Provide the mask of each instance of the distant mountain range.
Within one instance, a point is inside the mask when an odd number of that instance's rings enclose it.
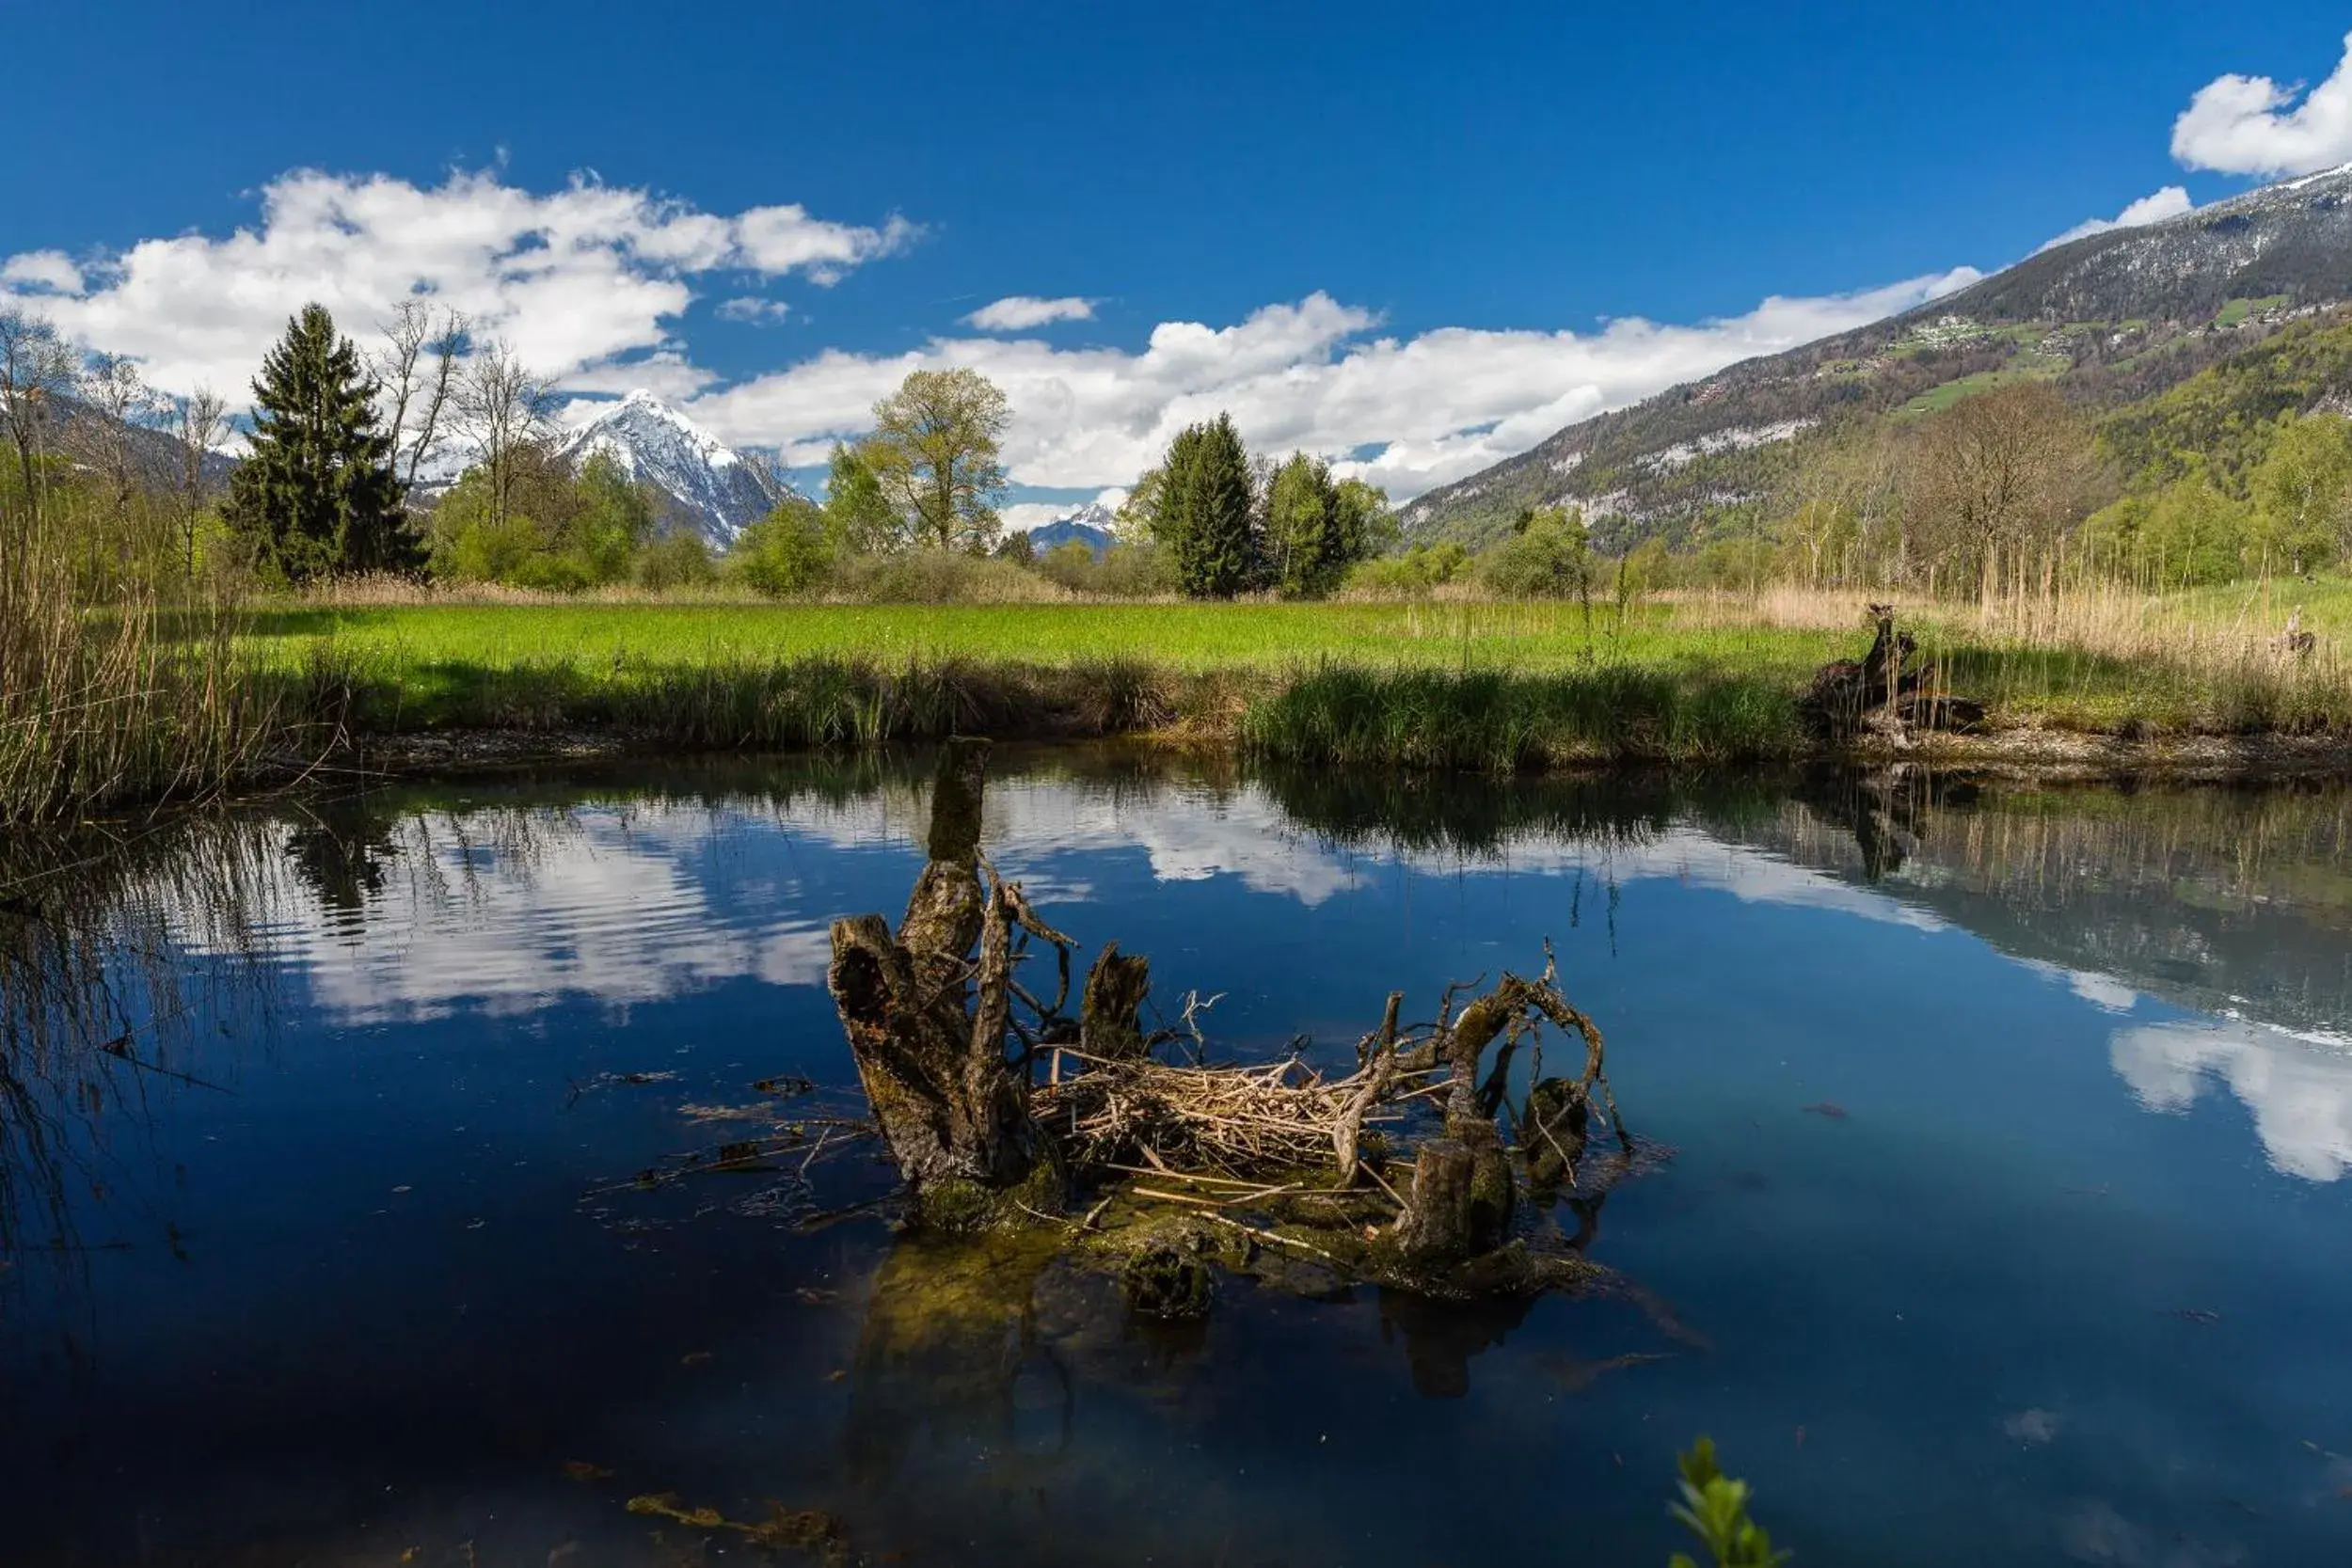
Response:
[[[1076,543],[1085,545],[1098,561],[1115,542],[1112,513],[1106,508],[1096,504],[1082,508],[1069,515],[1032,530],[1029,536],[1033,548],[1040,557],[1063,545]]]
[[[2261,342],[2289,323],[2352,301],[2352,165],[2327,173],[2285,182],[2148,227],[2110,230],[2051,248],[1952,295],[1904,315],[1772,356],[1750,360],[1628,408],[1572,424],[1526,452],[1418,498],[1401,511],[1408,541],[1485,545],[1507,531],[1521,507],[1564,504],[1581,507],[1605,548],[1685,533],[1695,519],[1762,502],[1789,449],[1815,427],[1857,417],[1910,418],[2009,380],[2048,378],[2093,411],[2148,399]]]
[[[611,454],[627,474],[660,492],[671,525],[691,527],[716,546],[727,546],[745,525],[766,515],[794,491],[766,459],[730,448],[645,390],[635,390],[561,439],[559,451],[580,462],[599,451]]]

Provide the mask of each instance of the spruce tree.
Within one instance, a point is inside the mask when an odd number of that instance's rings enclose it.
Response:
[[[401,507],[401,490],[392,469],[393,438],[380,428],[373,402],[376,389],[351,341],[339,337],[327,309],[312,302],[290,322],[285,337],[268,352],[255,384],[256,408],[250,453],[234,473],[229,511],[231,522],[251,540],[259,556],[294,582],[339,573],[401,569],[414,564],[414,546]]]
[[[1172,556],[1182,592],[1196,597],[1229,597],[1251,586],[1262,560],[1249,457],[1229,416],[1221,413],[1214,422],[1187,427],[1171,442],[1154,508],[1153,533]]]

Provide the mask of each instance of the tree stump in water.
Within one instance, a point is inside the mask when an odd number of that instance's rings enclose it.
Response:
[[[835,920],[827,981],[883,1138],[920,1203],[953,1220],[940,1205],[968,1207],[984,1196],[965,1190],[970,1184],[998,1192],[1033,1177],[1043,1147],[1029,1110],[1025,1075],[1006,1059],[1011,935],[1019,894],[1001,883],[984,893],[979,877],[978,835],[988,742],[958,738],[940,754],[928,859],[896,935],[878,914]],[[981,947],[976,970],[970,956],[976,940]]]
[[[1107,1060],[1132,1059],[1144,1055],[1147,1044],[1139,1022],[1139,1010],[1149,990],[1149,959],[1141,955],[1121,955],[1115,942],[1105,945],[1089,974],[1081,1000],[1079,1048],[1085,1054]]]
[[[987,744],[957,740],[940,754],[927,861],[896,932],[876,913],[834,921],[827,980],[881,1133],[914,1196],[913,1217],[922,1228],[968,1231],[1059,1212],[1070,1173],[1143,1175],[1188,1189],[1108,1191],[1068,1230],[1073,1243],[1117,1259],[1133,1307],[1151,1316],[1187,1317],[1206,1308],[1214,1258],[1275,1249],[1291,1265],[1462,1298],[1538,1290],[1592,1276],[1581,1259],[1535,1256],[1514,1225],[1519,1180],[1496,1118],[1516,1052],[1532,1039],[1539,1066],[1547,1024],[1583,1043],[1582,1074],[1542,1080],[1540,1101],[1513,1119],[1545,1146],[1527,1152],[1538,1193],[1573,1186],[1597,1091],[1629,1152],[1632,1148],[1606,1091],[1599,1031],[1561,994],[1550,958],[1537,979],[1510,974],[1455,1012],[1461,986],[1449,988],[1436,1022],[1408,1040],[1400,1022],[1403,992],[1390,993],[1380,1026],[1359,1042],[1356,1072],[1330,1080],[1298,1059],[1250,1066],[1160,1062],[1153,1049],[1183,1035],[1139,1025],[1151,966],[1107,943],[1087,975],[1077,1018],[1069,1017],[1072,942],[1046,925],[978,850]],[[1396,1149],[1394,1129],[1442,1091],[1442,1127],[1412,1149],[1408,1196],[1378,1173]],[[1058,983],[1050,1004],[1014,978],[1023,945],[1032,936],[1057,949]],[[1136,1225],[1136,1207],[1163,1202],[1205,1208],[1167,1232]],[[1035,1063],[1054,1052],[1052,1076],[1035,1085]]]
[[[1900,748],[1909,745],[1912,729],[1967,732],[1982,726],[1986,714],[1981,701],[1927,689],[1928,671],[1905,669],[1917,648],[1914,637],[1897,629],[1895,608],[1887,603],[1868,606],[1875,630],[1872,646],[1861,660],[1836,660],[1821,667],[1799,705],[1807,720],[1824,738],[1844,741],[1868,736]]]

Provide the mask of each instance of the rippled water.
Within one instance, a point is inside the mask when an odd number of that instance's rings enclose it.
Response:
[[[1104,1282],[1051,1263],[989,1266],[893,1236],[888,1169],[865,1154],[640,1188],[631,1179],[790,1115],[857,1112],[854,1077],[820,983],[829,917],[903,904],[926,813],[919,768],[699,767],[388,791],[205,818],[86,860],[31,908],[0,889],[8,1045],[0,1083],[0,1495],[8,1563],[653,1563],[752,1556],[745,1543],[625,1511],[644,1492],[755,1519],[768,1501],[833,1512],[864,1560],[1215,1563],[1663,1562],[1674,1449],[1708,1432],[1800,1563],[2318,1563],[2352,1558],[2352,1363],[2339,1350],[2352,1291],[2352,796],[2344,791],[2038,792],[1932,783],[1526,784],[1254,776],[1045,751],[1000,756],[986,847],[1065,930],[1150,954],[1162,997],[1216,992],[1215,1041],[1236,1057],[1353,1040],[1394,985],[1425,1012],[1444,984],[1558,953],[1566,988],[1604,1026],[1627,1118],[1674,1159],[1611,1196],[1589,1243],[1684,1328],[1621,1299],[1453,1308],[1373,1291],[1310,1302],[1235,1283],[1194,1329],[1131,1323]],[[818,1088],[778,1103],[753,1084],[798,1073]]]

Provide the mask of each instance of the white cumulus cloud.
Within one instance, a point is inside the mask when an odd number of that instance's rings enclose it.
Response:
[[[2312,173],[2352,161],[2352,37],[2346,37],[2344,55],[2329,76],[2306,95],[2300,84],[2283,85],[2268,77],[2225,74],[2201,88],[2175,122],[2171,146],[2174,156],[2185,166],[2227,173],[2275,176]]]
[[[685,314],[705,281],[730,283],[715,313],[732,327],[775,318],[785,306],[741,286],[746,276],[822,282],[907,245],[920,230],[901,218],[870,227],[830,221],[789,203],[723,214],[583,176],[550,193],[515,188],[494,172],[457,172],[431,187],[387,176],[297,170],[262,188],[257,222],[223,236],[191,232],[83,258],[45,249],[0,259],[0,304],[19,299],[87,346],[133,356],[163,390],[243,389],[290,314],[308,299],[326,305],[346,331],[365,340],[402,300],[423,298],[462,310],[576,400],[649,388],[734,445],[778,449],[791,466],[821,464],[834,439],[865,433],[873,404],[914,369],[969,366],[999,382],[1012,405],[1004,459],[1017,486],[1096,490],[1131,483],[1184,425],[1229,410],[1256,450],[1317,451],[1403,500],[1529,448],[1563,426],[1753,357],[1864,325],[1975,281],[1972,268],[1842,295],[1769,298],[1745,314],[1680,326],[1627,317],[1592,330],[1432,328],[1409,336],[1384,332],[1375,314],[1319,292],[1222,324],[1164,320],[1141,344],[1058,346],[1035,336],[995,335],[1091,311],[1087,298],[1007,297],[906,352],[870,353],[836,346],[771,372],[724,383],[686,341]]]
[[[56,251],[25,252],[0,262],[0,303],[13,298],[45,311],[76,341],[138,358],[156,386],[182,392],[202,384],[241,390],[290,315],[308,300],[326,304],[346,331],[364,338],[403,300],[421,296],[469,313],[481,332],[504,336],[526,362],[580,390],[604,383],[637,356],[675,348],[668,325],[694,297],[688,279],[720,270],[829,282],[852,266],[901,248],[917,231],[901,218],[876,229],[816,218],[799,205],[764,206],[725,216],[584,176],[544,195],[506,185],[494,172],[456,172],[431,188],[385,175],[349,176],[297,169],[262,188],[259,223],[218,238],[199,233],[150,240],[79,266]]]
[[[1049,298],[1031,296],[1010,296],[994,301],[963,318],[965,324],[982,331],[1009,332],[1027,330],[1059,322],[1093,319],[1094,300],[1074,296]]]
[[[2253,1115],[2255,1130],[2274,1168],[2312,1181],[2332,1182],[2352,1172],[2352,1040],[2334,1033],[2293,1031],[2248,1020],[2225,1018],[2140,1025],[2117,1031],[2110,1040],[2110,1064],[2146,1108],[2166,1113],[2185,1114],[2209,1081],[2225,1085]]]
[[[871,405],[913,370],[972,367],[1005,388],[1013,413],[1004,455],[1015,483],[1062,489],[1123,485],[1154,462],[1182,426],[1229,410],[1253,448],[1276,453],[1296,448],[1343,458],[1342,470],[1386,486],[1400,500],[1527,449],[1565,425],[1754,357],[1859,326],[1964,287],[1981,275],[1964,268],[1860,293],[1814,298],[1770,298],[1745,315],[1682,326],[1622,318],[1595,332],[1437,328],[1412,337],[1380,336],[1378,317],[1318,292],[1295,304],[1267,305],[1232,325],[1162,322],[1140,349],[1054,346],[1037,340],[940,336],[915,350],[881,356],[829,350],[796,365],[706,394],[691,406],[694,418],[728,441],[781,447],[789,464],[818,463],[832,441],[866,429]]]
[[[717,307],[716,313],[721,319],[736,322],[761,324],[783,320],[790,312],[787,303],[751,296],[739,296],[727,299]]]
[[[2185,214],[2194,210],[2194,203],[2184,186],[2169,186],[2131,203],[2112,219],[2097,218],[2089,219],[2046,242],[2039,250],[2046,250],[2090,236],[2113,230],[2148,226]]]
[[[17,254],[0,264],[0,288],[48,291],[70,295],[80,293],[85,285],[81,270],[67,255],[55,249]]]

